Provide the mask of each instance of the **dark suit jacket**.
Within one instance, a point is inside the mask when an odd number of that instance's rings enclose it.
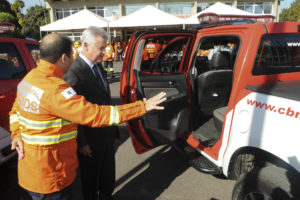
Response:
[[[64,76],[64,80],[73,87],[77,94],[84,96],[86,100],[92,103],[100,105],[111,105],[111,98],[109,88],[108,89],[108,93],[105,89],[102,82],[98,81],[90,68],[86,62],[79,56],[77,57],[68,71]],[[86,126],[78,125],[78,137],[77,139],[79,148],[87,144],[89,144],[92,148],[100,145],[111,144],[113,143],[116,136],[118,136],[118,128],[115,126],[109,127],[93,128]],[[102,65],[99,65],[99,69],[101,70],[106,82],[106,74],[103,69]]]

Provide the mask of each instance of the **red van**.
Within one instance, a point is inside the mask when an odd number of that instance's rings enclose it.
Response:
[[[132,35],[122,68],[120,96],[122,103],[130,103],[144,98],[148,98],[162,91],[167,93],[167,101],[161,104],[166,108],[162,111],[153,111],[140,118],[129,121],[128,126],[136,153],[143,153],[160,145],[169,144],[186,153],[191,165],[201,172],[217,175],[224,175],[228,178],[238,180],[232,194],[232,200],[256,199],[270,199],[274,200],[285,199],[300,199],[300,193],[298,188],[300,183],[300,153],[298,149],[300,137],[299,131],[300,125],[300,26],[300,22],[264,23],[258,23],[236,20],[199,25],[190,30],[140,31]],[[167,41],[167,46],[158,53],[152,61],[142,60],[143,51],[148,41],[153,40]]]
[[[9,112],[16,97],[16,93],[17,85],[22,79],[30,70],[36,66],[36,62],[39,58],[39,42],[16,34],[11,31],[11,24],[5,23],[0,23],[0,165],[17,153],[10,151],[10,144],[11,142],[9,130]]]

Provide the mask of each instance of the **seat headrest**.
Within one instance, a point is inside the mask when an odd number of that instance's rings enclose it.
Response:
[[[214,53],[211,60],[211,68],[214,69],[225,69],[229,68],[230,52],[224,51],[219,51],[215,53]]]

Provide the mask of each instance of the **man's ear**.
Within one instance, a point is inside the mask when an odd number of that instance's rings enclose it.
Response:
[[[85,48],[87,48],[87,44],[88,46],[87,42],[83,42],[85,43],[82,43],[81,47],[84,49]]]
[[[65,64],[68,58],[67,54],[65,53],[63,53],[61,57],[61,61],[64,65]]]

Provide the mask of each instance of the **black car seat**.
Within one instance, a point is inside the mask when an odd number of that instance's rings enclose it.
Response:
[[[233,72],[231,69],[227,69],[230,67],[230,52],[223,52],[219,51],[214,54],[211,59],[210,66],[211,70],[199,75],[197,78],[198,102],[199,108],[202,113],[206,116],[212,116],[213,111],[218,108],[225,106],[228,102],[231,90],[232,84],[232,80]]]
[[[209,69],[208,61],[208,57],[206,56],[198,56],[196,57],[195,66],[197,70],[197,74],[199,75],[203,73],[204,72],[208,71]]]

